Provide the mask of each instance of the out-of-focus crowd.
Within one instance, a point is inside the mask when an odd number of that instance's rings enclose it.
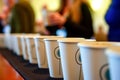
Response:
[[[29,2],[30,1],[24,0],[3,0],[5,4],[4,8],[3,9],[3,13],[1,15],[1,23],[0,21],[2,27],[0,28],[5,28],[0,30],[2,30],[1,32],[21,33],[33,33],[34,31],[34,27],[35,25],[39,25],[42,26],[43,24],[43,29],[40,31],[38,31],[42,34],[49,35],[56,35],[58,29],[65,29],[67,34],[66,36],[69,37],[78,37],[91,38],[93,36],[93,32],[92,19],[89,8],[87,2],[87,0],[74,0],[76,1],[70,0],[61,0],[61,5],[60,9],[54,12],[52,12],[48,10],[46,4],[44,7],[43,5],[42,14],[43,14],[42,16],[43,18],[41,22],[39,21],[36,22],[35,19],[35,15],[33,10]]]
[[[66,37],[81,37],[89,39],[90,38],[96,38],[96,40],[106,41],[109,40],[109,35],[105,34],[104,29],[103,31],[103,26],[99,26],[98,31],[98,33],[94,34],[93,24],[92,15],[91,17],[92,11],[92,10],[87,0],[60,0],[61,4],[60,8],[56,11],[52,11],[48,10],[48,6],[46,5],[44,5],[41,12],[42,12],[42,20],[38,21],[35,20],[35,14],[33,9],[29,1],[27,0],[3,0],[4,4],[3,11],[2,9],[2,13],[0,13],[0,32],[3,33],[33,33],[37,32],[43,35],[59,35],[59,34]],[[35,27],[35,26],[40,26],[36,28]]]

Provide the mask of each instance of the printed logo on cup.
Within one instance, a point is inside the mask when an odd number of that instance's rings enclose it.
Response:
[[[81,61],[80,50],[78,48],[75,54],[75,59],[76,63],[80,66],[79,75],[79,80],[85,80],[83,78],[82,65]]]
[[[78,65],[81,65],[81,59],[80,52],[79,48],[76,52],[75,56],[75,60]]]
[[[108,69],[108,64],[104,64],[100,69],[100,73],[99,71],[100,75],[100,79],[103,80],[112,80],[110,78],[109,67]]]
[[[57,57],[55,58],[59,60],[59,75],[63,74],[62,73],[61,70],[62,72],[61,68],[61,64],[60,53],[59,46],[57,46],[54,50],[54,56]]]
[[[58,59],[60,59],[60,55],[59,46],[55,48],[54,53],[55,57]]]

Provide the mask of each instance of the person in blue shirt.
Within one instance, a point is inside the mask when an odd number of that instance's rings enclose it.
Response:
[[[105,16],[105,19],[109,26],[108,37],[108,41],[120,41],[120,0],[112,0],[112,2]]]

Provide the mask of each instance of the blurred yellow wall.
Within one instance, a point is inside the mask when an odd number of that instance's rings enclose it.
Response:
[[[0,0],[0,14],[2,12],[2,8],[3,4],[2,0]]]
[[[100,25],[104,27],[103,28],[107,34],[108,30],[108,26],[105,21],[104,18],[106,12],[111,2],[111,0],[88,0],[93,11],[92,12],[93,19],[94,23],[93,26],[94,24],[94,31],[97,32],[97,30]],[[55,10],[59,8],[60,6],[60,0],[31,0],[31,3],[36,13],[36,19],[40,19],[41,17],[41,13],[40,12],[42,8],[43,5],[48,5],[49,10]]]
[[[102,25],[106,33],[107,33],[108,29],[108,25],[106,23],[104,19],[104,16],[111,2],[111,0],[88,0],[90,4],[93,11],[92,12],[93,19],[94,23],[94,28],[95,32],[96,32],[99,26]],[[58,9],[60,6],[60,0],[29,0],[31,4],[32,5],[36,15],[36,20],[41,19],[42,14],[41,16],[41,10],[43,5],[47,5],[49,10],[53,10],[53,11]],[[0,13],[2,9],[1,5],[2,7],[3,3],[2,0],[0,0]]]
[[[105,21],[104,16],[105,18],[106,11],[108,10],[110,3],[111,5],[111,0],[89,0],[89,2],[93,11],[92,16],[93,16],[94,24],[94,28],[96,33],[99,26],[103,26],[103,28],[107,34],[109,28]]]
[[[42,15],[41,12],[42,7],[45,5],[47,5],[48,9],[53,11],[58,9],[60,6],[60,0],[31,0],[31,4],[33,7],[35,11],[36,17],[36,19],[40,19]]]

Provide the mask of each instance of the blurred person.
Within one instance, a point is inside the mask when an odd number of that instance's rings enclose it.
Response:
[[[14,33],[30,33],[34,32],[35,18],[34,12],[30,4],[27,0],[4,0],[5,3],[9,8],[11,12],[9,20],[9,23],[11,28],[11,32]]]
[[[49,20],[51,25],[60,25],[58,26],[57,27],[57,28],[61,28],[63,25],[66,29],[67,33],[67,37],[81,37],[89,39],[90,38],[93,36],[93,27],[91,14],[87,5],[87,0],[74,0],[73,2],[71,1],[72,2],[71,6],[69,10],[69,15],[66,19],[66,16],[64,16],[57,12],[53,13],[52,12],[49,16]]]
[[[60,4],[60,8],[55,12],[57,12],[62,15],[65,16],[69,15],[68,14],[68,12],[69,8],[68,10],[70,1],[68,0],[61,0]],[[58,29],[63,29],[58,27],[59,25],[58,24],[54,25],[50,25],[49,23],[49,19],[46,26],[46,24],[44,25],[47,30],[47,33],[49,33],[49,35],[58,35],[56,34]],[[53,13],[51,12],[47,9],[47,6],[45,4],[43,7],[44,12],[46,11],[44,9],[48,10],[47,17],[48,17],[49,13]],[[44,22],[43,21],[43,23],[44,23]]]
[[[0,33],[3,33],[3,29],[2,20],[2,16],[0,14]]]
[[[3,33],[4,33],[4,29],[6,26],[8,22],[9,9],[7,6],[3,6],[2,13],[0,15],[0,32]]]
[[[47,20],[48,13],[48,9],[46,4],[44,5],[43,6],[41,11],[42,17],[42,18],[36,21],[36,32],[37,32],[43,35],[49,35],[50,34],[46,28],[47,25],[48,27],[48,18]]]
[[[58,12],[62,15],[64,16],[68,16],[68,14],[71,2],[73,1],[71,0],[72,1],[68,0],[61,0],[61,4],[60,2],[61,6]]]
[[[48,14],[48,10],[47,5],[43,5],[41,12],[42,14],[42,19],[44,26],[47,26],[48,24],[48,19],[47,18]]]
[[[40,19],[36,21],[36,25],[35,30],[36,32],[42,35],[49,35],[49,33],[45,27],[44,22],[43,24],[43,20]]]
[[[8,7],[8,6],[5,5],[3,8],[2,15],[3,13],[2,25],[3,23],[3,33],[9,32],[10,34],[11,29],[8,23],[8,19],[9,17],[10,11]]]
[[[107,38],[108,36],[108,41],[115,41],[120,42],[120,0],[112,0],[112,2],[107,12],[106,11],[105,19],[108,25],[109,25],[108,35]]]

